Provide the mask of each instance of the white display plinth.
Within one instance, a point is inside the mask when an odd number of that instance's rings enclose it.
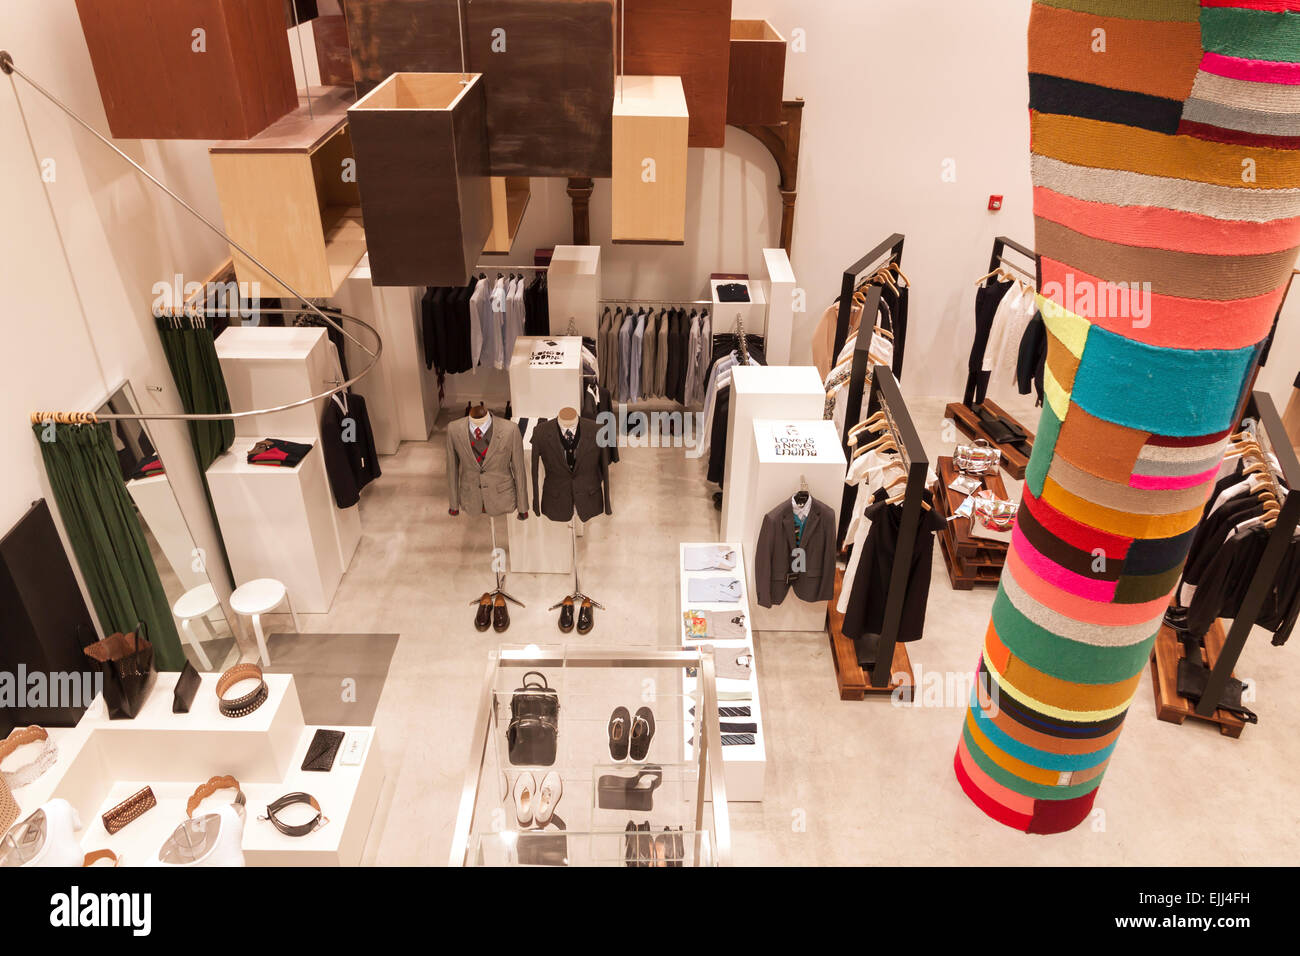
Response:
[[[722,752],[728,802],[758,802],[763,799],[766,767],[766,744],[760,699],[758,669],[755,665],[749,681],[718,678],[716,684],[719,695],[719,706],[750,706],[751,717],[721,718],[724,722],[753,723],[758,726],[754,745],[723,746]],[[696,641],[684,639],[684,619],[677,620],[678,634],[683,645],[712,644],[718,649],[745,648],[750,656],[754,656],[748,584],[739,604],[705,603],[691,603],[688,598],[687,581],[689,577],[722,575],[730,572],[717,571],[689,572],[685,570],[686,548],[715,546],[711,544],[684,544],[679,547],[680,597],[682,611],[697,610],[744,614],[746,623],[744,640],[707,640]],[[745,559],[738,544],[722,545],[738,551],[738,562],[734,574],[743,581],[747,580]],[[687,675],[684,680],[684,693],[689,696],[696,690],[697,680]],[[686,710],[684,725],[689,731],[693,721],[689,711],[692,701],[686,696],[683,706]],[[686,743],[686,761],[693,761],[693,747]],[[737,695],[747,694],[749,699],[737,699]]]
[[[567,332],[572,319],[577,335],[596,339],[601,295],[601,246],[560,245],[555,247],[547,273],[550,332],[558,335]]]
[[[780,366],[789,364],[790,360],[794,317],[796,280],[788,255],[784,249],[763,249],[764,260],[767,272],[766,297],[768,305],[765,344],[765,355],[769,365]]]
[[[113,849],[124,866],[147,865],[185,816],[185,803],[197,787],[214,775],[234,775],[247,799],[243,846],[246,864],[267,866],[359,865],[384,778],[372,728],[336,728],[367,734],[366,751],[359,765],[346,767],[337,762],[329,773],[300,770],[317,727],[305,726],[293,676],[269,674],[265,677],[270,692],[267,702],[249,716],[233,719],[219,714],[214,687],[220,675],[205,673],[189,714],[170,713],[176,674],[161,674],[140,715],[133,720],[109,721],[98,700],[74,729],[53,733],[59,749],[59,762],[36,783],[19,791],[25,814],[52,798],[66,799],[76,810],[84,827],[78,834],[83,850]],[[287,837],[259,817],[275,799],[298,790],[315,796],[330,824],[304,837]],[[103,829],[102,814],[146,786],[152,788],[159,804],[112,836]],[[204,805],[231,797],[222,790]]]
[[[732,370],[732,389],[729,413],[727,464],[723,482],[722,533],[723,540],[743,540],[750,502],[747,497],[752,478],[751,465],[753,442],[753,421],[764,418],[819,419],[823,417],[826,397],[822,380],[813,366],[769,366],[738,366]]]
[[[757,542],[764,515],[799,491],[804,480],[812,497],[832,508],[835,518],[829,533],[836,533],[846,471],[846,461],[834,423],[826,421],[793,421],[755,420],[752,431],[751,475],[742,537],[746,567],[751,569],[747,582],[750,595],[757,595],[753,572]],[[826,625],[827,601],[806,602],[798,598],[791,590],[782,604],[769,608],[760,607],[753,597],[753,629],[759,631],[810,632],[823,631]],[[816,454],[802,455],[783,454],[778,449],[778,438],[792,438],[796,432],[800,439],[811,439],[816,445]],[[826,573],[834,575],[833,560]]]
[[[165,474],[128,480],[125,485],[139,511],[144,523],[152,534],[185,591],[210,583],[205,572],[194,570],[197,556],[194,543],[170,482]]]
[[[294,469],[247,464],[247,452],[259,439],[245,437],[237,439],[229,452],[216,460],[207,471],[207,479],[232,572],[238,585],[269,576],[284,583],[296,611],[327,614],[343,573],[332,517],[337,511],[329,487],[318,437],[286,438],[291,441],[316,444]]]
[[[273,408],[305,399],[331,388],[341,374],[332,354],[326,329],[314,327],[291,327],[287,328],[230,326],[216,340],[216,350],[234,409]],[[236,419],[236,436],[252,438],[250,445],[266,438],[286,438],[293,435],[312,436],[311,441],[318,443],[326,398],[306,405],[268,415]],[[359,508],[337,509],[331,492],[329,517],[341,566],[346,571],[359,544],[361,533]]]

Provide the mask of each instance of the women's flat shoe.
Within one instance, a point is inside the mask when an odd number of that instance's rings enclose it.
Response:
[[[608,725],[608,742],[610,757],[615,763],[621,763],[627,759],[629,752],[630,735],[632,722],[630,713],[626,707],[620,706],[612,712]]]
[[[644,762],[647,758],[649,748],[655,732],[655,719],[652,711],[647,706],[638,709],[632,724],[632,731],[629,754],[631,760],[635,762]]]
[[[563,794],[563,785],[561,777],[557,772],[551,771],[543,778],[538,794],[534,816],[534,822],[537,828],[544,828],[549,825],[559,802]]]
[[[572,598],[566,598],[562,605],[559,618],[559,628],[562,632],[567,633],[571,632],[574,628],[574,606]]]
[[[526,828],[531,826],[533,822],[535,809],[536,787],[535,777],[529,772],[523,772],[516,777],[513,789],[513,796],[517,821],[520,827]]]
[[[485,593],[481,598],[478,607],[475,619],[475,626],[478,631],[483,632],[487,631],[492,625],[492,599],[490,594]]]

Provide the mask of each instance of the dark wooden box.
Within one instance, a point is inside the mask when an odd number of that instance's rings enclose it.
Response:
[[[765,20],[733,20],[731,26],[729,89],[727,103],[727,122],[734,125],[777,125],[781,123],[787,46],[785,39]]]

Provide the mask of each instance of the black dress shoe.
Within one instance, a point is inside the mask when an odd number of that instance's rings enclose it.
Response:
[[[559,628],[562,632],[567,633],[571,632],[574,628],[574,607],[572,598],[566,598],[562,605],[559,620]]]
[[[590,632],[594,626],[594,609],[590,601],[584,600],[579,611],[577,622],[577,631],[584,635]]]
[[[506,600],[503,596],[499,595],[495,597],[495,602],[492,613],[492,626],[497,633],[501,633],[507,630],[510,624],[510,620]]]
[[[475,626],[478,631],[483,632],[487,631],[492,625],[492,600],[490,594],[484,594],[480,600],[475,619]]]

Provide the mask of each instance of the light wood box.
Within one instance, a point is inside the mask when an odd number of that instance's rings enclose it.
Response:
[[[365,254],[366,244],[357,183],[344,178],[354,156],[345,112],[353,93],[347,88],[314,89],[311,113],[305,104],[252,139],[220,142],[210,146],[210,158],[228,234],[301,295],[312,299],[332,297]],[[239,282],[259,283],[263,297],[292,297],[294,293],[231,247]]]
[[[613,130],[612,239],[617,242],[682,244],[685,237],[689,113],[680,76],[628,76],[621,77],[615,93]],[[654,159],[654,182],[645,182],[643,177],[647,159]]]

